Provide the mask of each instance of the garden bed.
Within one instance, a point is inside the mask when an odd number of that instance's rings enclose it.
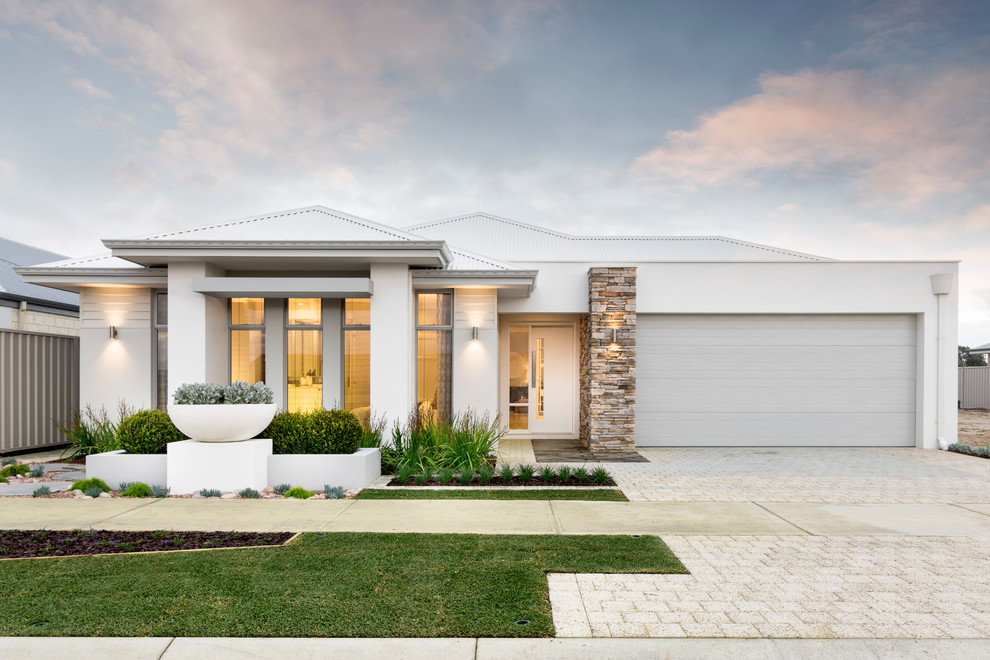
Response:
[[[441,500],[445,499],[468,500],[519,500],[542,501],[550,500],[587,501],[618,501],[625,502],[629,499],[618,489],[575,488],[565,489],[530,489],[520,490],[503,488],[497,489],[481,488],[461,489],[431,488],[386,488],[384,489],[366,489],[359,492],[354,499],[365,500]]]
[[[457,472],[450,470],[439,470],[435,472],[413,472],[409,470],[398,470],[394,478],[386,484],[390,487],[438,486],[451,487],[476,487],[495,488],[537,486],[541,487],[598,488],[617,485],[611,475],[604,467],[597,467],[590,472],[583,468],[572,469],[567,467],[554,468],[550,466],[541,466],[537,469],[529,465],[514,467],[506,465],[497,472],[482,469],[478,471],[464,470]]]
[[[287,532],[269,533],[178,531],[127,532],[123,531],[83,530],[55,531],[47,530],[5,530],[0,533],[0,559],[8,559],[97,555],[139,552],[156,552],[201,549],[215,549],[282,545],[296,534]]]

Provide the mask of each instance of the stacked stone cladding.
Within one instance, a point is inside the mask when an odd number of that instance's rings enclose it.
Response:
[[[636,342],[636,267],[594,267],[589,270],[589,313],[581,322],[580,378],[581,382],[581,439],[587,447],[596,451],[629,451],[635,447]]]

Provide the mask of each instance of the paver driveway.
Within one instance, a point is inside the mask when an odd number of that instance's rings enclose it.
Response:
[[[908,448],[875,449],[869,448],[639,448],[639,452],[649,459],[649,463],[617,463],[607,466],[630,501],[733,501],[867,503],[990,503],[990,461],[946,452]]]
[[[662,536],[690,571],[690,575],[587,575],[557,574],[548,576],[554,619],[559,636],[902,638],[990,638],[990,537],[930,536],[832,536],[811,534],[806,536]],[[650,463],[609,465],[618,484],[632,501],[809,502],[844,504],[937,503],[975,506],[969,510],[990,514],[990,487],[990,461],[943,452],[909,449],[818,448],[640,448]]]

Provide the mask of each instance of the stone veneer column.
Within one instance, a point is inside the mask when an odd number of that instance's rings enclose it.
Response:
[[[581,338],[580,372],[581,439],[588,448],[597,451],[631,451],[635,445],[635,426],[636,267],[594,267],[589,270],[589,312],[581,325]],[[613,327],[616,332],[615,343],[612,334]]]

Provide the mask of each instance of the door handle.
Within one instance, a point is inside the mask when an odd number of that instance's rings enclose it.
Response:
[[[531,368],[530,372],[531,378],[531,388],[536,388],[536,350],[531,351]]]

